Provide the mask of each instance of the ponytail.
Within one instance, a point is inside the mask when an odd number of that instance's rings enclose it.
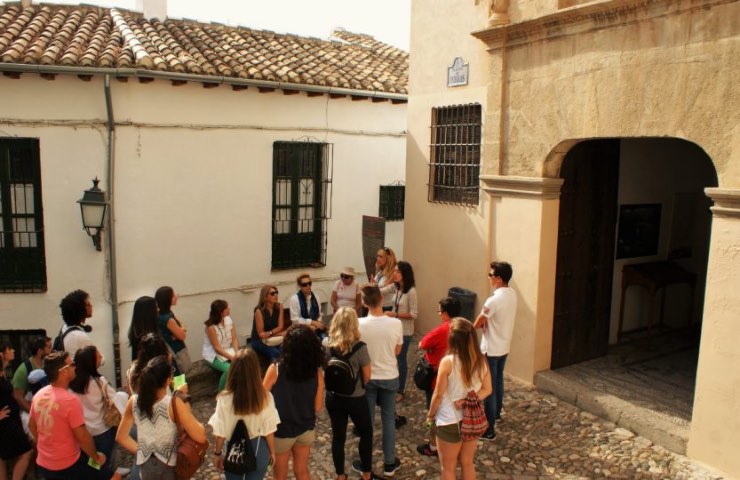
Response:
[[[166,356],[162,355],[151,359],[141,373],[139,380],[137,403],[140,413],[150,419],[153,417],[153,407],[159,390],[166,385],[172,374],[172,368]]]

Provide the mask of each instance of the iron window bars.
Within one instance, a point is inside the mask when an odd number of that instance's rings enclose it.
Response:
[[[428,201],[432,202],[468,205],[477,205],[479,198],[479,186],[481,139],[481,104],[467,104],[432,108],[430,156],[428,192]]]

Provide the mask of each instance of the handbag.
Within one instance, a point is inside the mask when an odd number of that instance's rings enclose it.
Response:
[[[488,428],[489,424],[486,418],[484,408],[482,402],[478,397],[475,391],[470,390],[463,401],[463,417],[460,426],[460,436],[463,441],[469,441],[478,439]]]
[[[237,423],[229,440],[224,459],[224,470],[227,472],[242,475],[252,472],[256,470],[256,456],[250,439],[248,430],[244,421],[240,419]]]
[[[180,397],[183,402],[187,401],[185,397],[177,391],[171,398],[171,406],[173,414],[173,420],[176,425],[178,433],[178,437],[175,448],[177,453],[175,469],[175,474],[178,480],[186,480],[192,477],[203,463],[210,444],[206,439],[204,443],[197,442],[190,437],[179,422],[177,411],[174,401],[175,397]]]
[[[99,378],[96,378],[95,381],[101,391],[102,399],[103,419],[106,426],[111,427],[118,427],[122,418],[121,413],[108,395],[107,390],[100,382]]]
[[[185,374],[189,372],[192,366],[192,361],[190,357],[189,352],[187,346],[178,352],[173,354],[174,360],[181,374]]]
[[[418,388],[424,391],[431,391],[433,381],[436,375],[435,369],[429,363],[423,355],[417,363],[414,374],[414,382]]]

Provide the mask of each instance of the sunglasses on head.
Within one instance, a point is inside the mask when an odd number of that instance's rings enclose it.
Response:
[[[304,282],[300,284],[302,288],[303,287],[312,286],[312,281],[307,281],[309,282]]]

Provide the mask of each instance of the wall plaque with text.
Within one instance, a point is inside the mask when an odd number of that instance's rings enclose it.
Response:
[[[452,66],[448,67],[447,78],[447,83],[448,87],[463,86],[468,84],[468,79],[469,65],[463,63],[462,57],[456,57],[453,62]]]

